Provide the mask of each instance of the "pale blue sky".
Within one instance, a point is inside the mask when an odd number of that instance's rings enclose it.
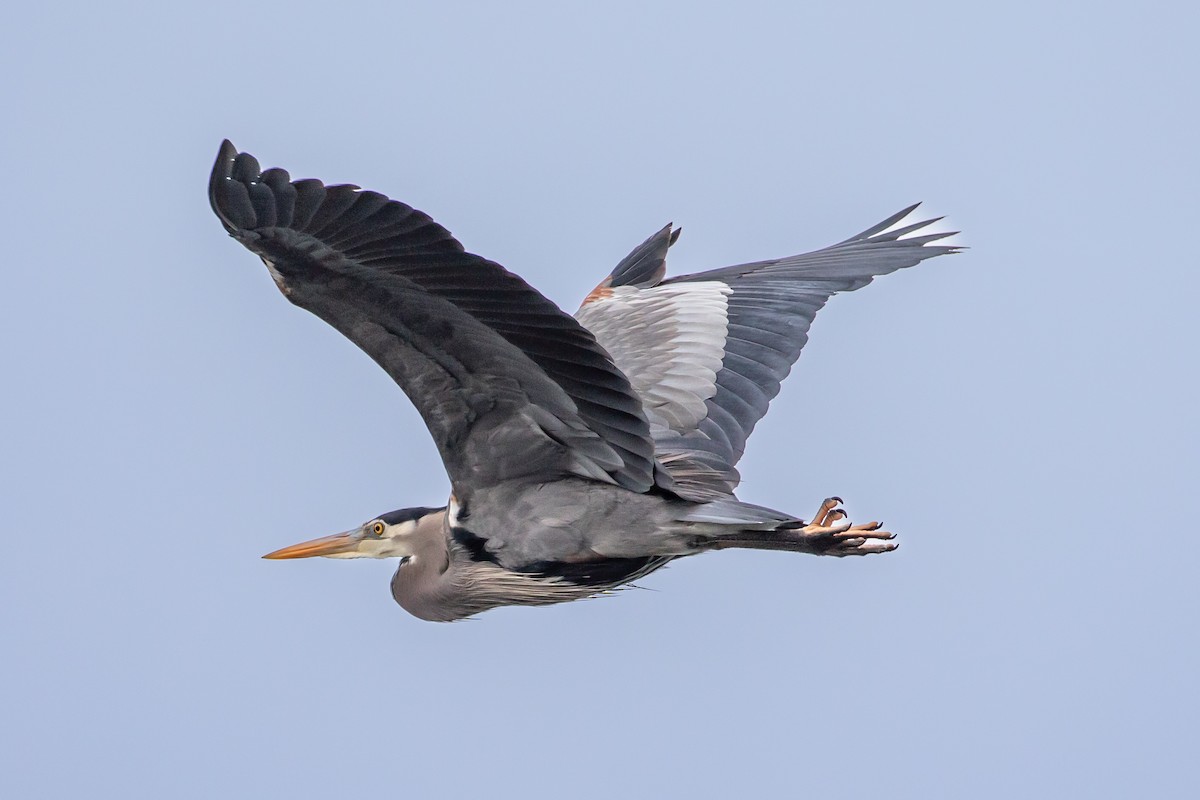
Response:
[[[0,796],[15,797],[511,797],[799,796],[929,798],[1196,796],[1197,729],[1196,331],[1197,13],[1192,4],[848,3],[798,10],[785,3],[718,10],[697,4],[316,4],[21,4],[8,11],[2,39],[4,288],[1,297],[4,552],[0,560]],[[743,498],[808,515],[826,494],[840,494],[858,519],[881,518],[902,535],[902,549],[884,558],[841,561],[767,553],[723,553],[680,562],[619,597],[546,609],[504,609],[464,624],[436,626],[407,616],[388,596],[392,562],[264,562],[258,555],[401,506],[441,504],[448,484],[418,417],[386,375],[329,327],[283,300],[260,263],[225,235],[205,200],[207,174],[222,137],[297,176],[359,183],[429,211],[472,250],[502,262],[569,308],[635,244],[670,220],[685,227],[670,264],[675,273],[797,252],[838,241],[918,199],[965,231],[968,254],[934,260],[833,300],[743,462]]]

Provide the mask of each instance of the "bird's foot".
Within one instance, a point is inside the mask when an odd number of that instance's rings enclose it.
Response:
[[[895,538],[894,534],[881,529],[882,523],[876,522],[854,525],[848,520],[846,511],[841,506],[841,498],[831,497],[824,500],[812,521],[806,526],[787,530],[786,534],[804,550],[813,554],[833,556],[865,555],[888,552],[897,548],[898,544],[890,541]]]

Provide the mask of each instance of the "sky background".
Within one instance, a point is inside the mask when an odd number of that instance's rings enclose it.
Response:
[[[5,550],[0,557],[0,795],[7,797],[727,797],[1197,797],[1197,492],[1197,147],[1195,4],[1036,3],[716,4],[217,3],[14,5],[0,33],[3,255],[0,300],[0,472]],[[808,516],[825,495],[841,494],[856,520],[883,519],[903,543],[888,557],[842,560],[734,551],[681,561],[618,597],[541,609],[500,609],[465,624],[435,625],[407,616],[389,597],[393,561],[260,561],[262,552],[350,527],[391,508],[444,503],[449,486],[419,417],[383,372],[334,331],[282,299],[261,263],[225,235],[206,202],[206,176],[223,137],[294,176],[361,184],[430,212],[472,250],[506,264],[569,310],[635,244],[671,220],[685,229],[668,265],[674,274],[814,249],[843,239],[916,200],[964,232],[967,254],[936,259],[832,300],[742,463],[742,498]]]

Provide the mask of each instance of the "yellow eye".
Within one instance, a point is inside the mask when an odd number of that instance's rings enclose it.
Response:
[[[385,527],[382,522],[376,521],[372,526],[372,530],[375,535],[380,536],[384,533]]]

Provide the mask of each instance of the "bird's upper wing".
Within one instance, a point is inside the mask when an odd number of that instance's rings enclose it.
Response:
[[[659,457],[674,476],[707,486],[717,493],[734,489],[738,479],[735,466],[756,423],[761,419],[808,339],[808,330],[817,312],[834,293],[860,288],[876,277],[958,249],[933,243],[952,233],[912,234],[937,220],[929,220],[888,231],[917,208],[912,206],[844,242],[818,251],[775,260],[756,262],[663,280],[666,250],[678,234],[667,226],[638,247],[588,296],[576,316],[608,351],[641,396]]]
[[[638,396],[591,334],[520,278],[495,263],[469,253],[447,231],[423,213],[401,203],[351,185],[326,186],[315,180],[292,181],[283,169],[260,170],[257,160],[223,143],[208,187],[212,206],[229,234],[262,258],[285,297],[336,327],[387,371],[411,399],[430,429],[460,499],[475,488],[513,479],[537,480],[571,473],[645,492],[654,482],[654,450]]]

